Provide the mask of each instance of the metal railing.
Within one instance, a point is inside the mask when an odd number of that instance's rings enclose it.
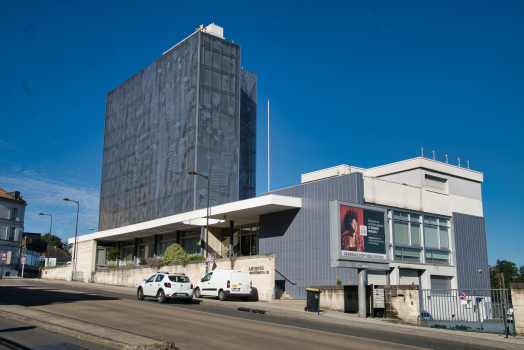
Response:
[[[423,148],[421,148],[422,154],[422,158],[430,159],[451,165],[457,166],[457,167],[470,169],[469,162],[468,160],[462,160],[459,158],[453,157],[446,154],[439,153],[434,151],[427,150]],[[465,166],[462,164],[466,164]]]
[[[276,269],[275,268],[275,272],[276,272],[291,284],[294,285],[298,284],[294,282],[293,282],[281,273]]]
[[[505,331],[512,333],[513,326],[512,319],[508,320],[509,311],[512,307],[509,301],[509,291],[505,289],[422,289],[420,292],[420,320],[422,326],[445,326],[449,328],[469,330],[485,332],[501,332]]]

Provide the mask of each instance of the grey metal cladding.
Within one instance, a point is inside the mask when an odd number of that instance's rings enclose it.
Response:
[[[210,195],[209,200],[211,206],[239,200],[239,164],[238,155],[240,126],[239,125],[240,114],[239,110],[240,100],[240,46],[206,33],[202,33],[199,114],[197,140],[197,160],[196,171],[210,177]],[[196,209],[206,207],[207,180],[197,176],[196,183]]]
[[[270,192],[262,195],[273,194],[303,198],[302,208],[298,210],[292,210],[264,215],[260,216],[260,254],[276,253],[275,269],[297,285],[293,285],[275,272],[275,279],[285,285],[286,290],[293,298],[302,299],[306,297],[305,288],[314,285],[333,285],[336,281],[336,277],[342,278],[343,284],[353,283],[357,285],[357,270],[348,268],[332,268],[330,250],[330,225],[329,202],[335,200],[359,204],[364,204],[363,191],[363,177],[361,173],[354,173],[336,177]]]
[[[485,222],[485,218],[459,213],[453,213],[453,226],[455,241],[455,251],[457,270],[457,281],[459,290],[460,289],[490,288],[489,270]]]
[[[210,177],[210,206],[238,200],[238,168],[240,84],[240,46],[205,33],[197,32],[174,47],[154,62],[107,94],[99,222],[99,230],[106,230],[188,211],[206,206],[207,181],[201,177],[188,175],[190,169]]]
[[[239,169],[239,199],[241,200],[256,197],[256,136],[257,80],[257,74],[241,69],[241,96],[240,119],[240,136]]]

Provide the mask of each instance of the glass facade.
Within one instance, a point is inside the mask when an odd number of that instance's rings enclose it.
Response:
[[[422,262],[436,264],[450,264],[450,221],[449,219],[436,217],[413,213],[409,213],[395,210],[390,212],[390,222],[393,222],[394,259],[395,261]]]

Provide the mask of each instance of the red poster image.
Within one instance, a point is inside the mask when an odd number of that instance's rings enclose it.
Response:
[[[363,252],[365,248],[364,245],[364,238],[361,234],[360,230],[364,224],[363,209],[355,208],[342,205],[340,206],[341,248],[342,251],[352,251]]]

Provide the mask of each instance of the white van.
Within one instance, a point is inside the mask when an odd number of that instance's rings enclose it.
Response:
[[[235,298],[240,298],[244,301],[248,300],[251,294],[252,288],[252,284],[250,275],[248,271],[228,270],[215,270],[210,272],[203,278],[195,284],[194,291],[194,297],[199,298],[202,296],[211,296],[218,297],[220,301],[227,299],[228,297]]]

